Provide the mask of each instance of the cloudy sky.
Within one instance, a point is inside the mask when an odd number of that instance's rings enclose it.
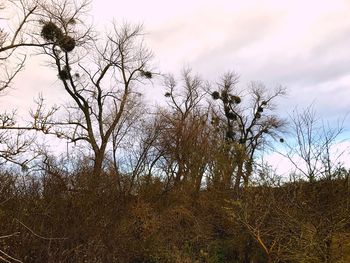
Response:
[[[92,0],[92,17],[97,27],[102,30],[109,26],[113,20],[120,22],[143,23],[146,33],[146,42],[155,54],[154,65],[162,72],[179,73],[183,67],[190,67],[203,78],[214,81],[227,71],[233,70],[241,76],[240,87],[245,87],[249,81],[261,81],[271,88],[280,85],[287,87],[288,96],[280,101],[279,111],[283,114],[290,112],[297,106],[303,108],[313,104],[320,116],[334,123],[338,119],[343,119],[350,109],[350,0],[215,0],[168,1],[152,0],[145,1],[137,0],[120,1],[104,0]],[[60,94],[61,90],[53,88],[58,85],[55,73],[43,74],[44,70],[39,69],[35,71],[24,71],[18,79],[16,89],[9,90],[6,97],[0,97],[2,108],[8,105],[24,107],[22,103],[42,92],[50,98],[61,98],[62,103],[64,99]],[[34,59],[31,63],[37,68],[38,63]],[[345,122],[346,130],[350,131],[350,126]],[[155,89],[160,97],[163,93]]]
[[[229,70],[237,72],[241,77],[241,86],[245,87],[249,81],[260,80],[269,87],[284,85],[288,91],[288,97],[283,100],[281,110],[288,112],[296,106],[304,107],[313,103],[321,115],[330,120],[343,117],[350,109],[350,18],[350,0],[311,0],[305,1],[293,0],[218,0],[214,1],[204,0],[179,1],[153,0],[146,1],[136,0],[123,1],[101,0],[93,0],[91,13],[95,24],[102,30],[109,26],[113,19],[119,22],[143,23],[147,35],[145,40],[155,54],[154,64],[162,72],[179,73],[183,67],[190,67],[202,77],[213,81]],[[4,101],[11,101],[14,105],[23,103],[23,98],[34,97],[40,91],[56,85],[57,79],[54,72],[42,75],[43,69],[22,72],[15,89],[8,92],[7,98],[0,98],[3,106]],[[50,94],[61,91],[50,89]]]
[[[143,1],[129,0],[119,4],[113,1],[103,0],[94,0],[93,5],[94,21],[101,26],[109,22],[114,18],[118,21],[126,20],[137,23],[143,23],[148,34],[145,38],[155,53],[155,60],[161,71],[179,72],[183,66],[189,66],[205,78],[214,80],[228,70],[235,70],[241,77],[241,85],[245,85],[252,80],[259,80],[272,87],[279,85],[287,87],[289,95],[283,102],[283,110],[289,111],[297,105],[303,107],[313,103],[322,116],[330,119],[341,118],[350,110],[350,34],[350,0],[310,0],[306,1],[260,0],[219,0],[163,1],[155,0]]]
[[[214,81],[227,71],[232,70],[239,73],[243,88],[252,80],[261,81],[271,88],[280,85],[287,87],[288,96],[280,101],[279,109],[284,114],[290,113],[295,107],[304,108],[312,104],[320,116],[335,125],[338,119],[343,119],[350,109],[350,0],[219,0],[163,1],[155,0],[143,1],[131,0],[113,6],[109,0],[95,0],[93,4],[94,20],[99,25],[104,25],[114,19],[121,21],[127,20],[136,23],[143,23],[148,34],[146,40],[154,51],[156,64],[162,72],[179,72],[183,66],[188,66],[204,78]],[[267,160],[274,164],[278,171],[284,173],[290,169],[289,161],[277,154],[267,156]],[[349,143],[342,142],[336,145],[334,152],[349,151]],[[338,160],[347,164],[349,155],[345,154]],[[350,126],[345,122],[345,137],[349,136]]]

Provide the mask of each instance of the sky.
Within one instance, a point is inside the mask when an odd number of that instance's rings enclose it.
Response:
[[[236,71],[240,76],[240,85],[243,89],[251,81],[261,81],[268,87],[274,88],[279,85],[286,87],[288,95],[280,100],[278,110],[284,116],[296,107],[302,109],[312,104],[321,117],[332,123],[344,118],[350,109],[350,0],[215,0],[168,1],[152,0],[145,1],[137,0],[120,1],[104,0],[92,0],[91,16],[97,28],[102,31],[110,26],[113,20],[119,22],[142,23],[146,32],[145,41],[154,53],[153,63],[156,69],[164,73],[180,73],[183,67],[190,67],[203,78],[214,82],[227,71]],[[61,90],[56,88],[57,84],[56,74],[45,69],[42,62],[34,57],[27,68],[36,69],[22,72],[17,81],[14,89],[8,90],[6,96],[0,97],[0,107],[14,106],[24,109],[23,101],[37,96],[40,91],[50,100],[54,100],[58,104],[65,101]],[[154,87],[153,95],[164,96],[161,87]],[[345,120],[345,133],[350,132],[350,126]]]
[[[183,67],[190,67],[203,78],[214,81],[227,71],[236,71],[240,76],[240,85],[244,88],[251,81],[259,81],[272,88],[281,85],[287,88],[288,96],[281,101],[282,105],[281,110],[288,112],[297,106],[302,108],[314,104],[319,114],[328,119],[342,118],[350,109],[350,69],[350,17],[350,0],[310,0],[306,1],[292,0],[216,0],[167,1],[151,0],[147,1],[133,0],[125,1],[93,0],[91,12],[94,23],[101,31],[110,26],[112,21],[120,22],[143,23],[146,33],[145,38],[146,42],[154,52],[154,64],[156,69],[162,72],[180,73]],[[15,89],[8,92],[7,98],[0,98],[3,101],[10,100],[15,104],[22,104],[23,98],[34,97],[41,91],[46,91],[57,84],[56,73],[42,74],[45,70],[42,62],[37,62],[38,58],[32,58],[31,63],[38,69],[33,73],[33,66],[29,64],[30,71],[22,72]],[[52,89],[48,92],[51,94],[59,91]]]
[[[115,1],[100,0],[93,2],[94,21],[99,25],[115,19],[121,21],[127,20],[136,23],[143,23],[147,34],[146,39],[155,53],[155,60],[161,71],[177,73],[184,66],[188,66],[204,78],[214,81],[227,71],[233,70],[241,76],[241,86],[246,86],[249,81],[261,81],[271,88],[281,85],[287,88],[289,94],[283,102],[282,110],[290,111],[297,106],[303,108],[313,103],[320,114],[328,119],[342,118],[350,109],[350,87],[350,18],[350,1],[334,0],[282,1],[225,0],[211,1],[204,0],[178,1],[125,1],[121,4],[111,4]]]

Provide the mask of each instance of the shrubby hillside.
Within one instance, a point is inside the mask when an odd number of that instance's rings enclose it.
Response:
[[[288,120],[276,111],[277,100],[286,94],[284,87],[269,88],[260,82],[251,82],[248,87],[241,87],[237,73],[227,71],[214,84],[185,68],[178,77],[155,70],[152,65],[153,53],[144,45],[144,29],[138,25],[114,23],[106,33],[98,32],[89,21],[88,1],[55,0],[47,1],[4,1],[0,7],[2,11],[12,9],[19,13],[19,19],[12,21],[12,30],[5,28],[0,31],[1,76],[0,91],[8,90],[15,82],[16,76],[26,65],[27,57],[35,55],[45,60],[68,102],[61,105],[47,105],[45,97],[39,96],[28,120],[22,121],[15,110],[2,112],[0,118],[0,262],[107,262],[130,263],[243,262],[247,263],[350,262],[350,195],[349,170],[332,155],[343,130],[342,126],[333,129],[317,118],[316,110],[310,107],[301,112],[295,111]],[[265,154],[278,152],[289,160],[294,170],[288,178],[278,175],[274,169],[263,161]],[[163,87],[164,106],[154,107],[146,103],[143,98],[150,84]],[[63,155],[49,143],[56,140],[68,146]]]

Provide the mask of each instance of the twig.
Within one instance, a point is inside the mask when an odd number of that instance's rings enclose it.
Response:
[[[0,254],[1,253],[7,257],[8,258],[13,260],[14,261],[21,263],[23,263],[23,261],[17,259],[11,256],[4,252],[5,251],[0,250]],[[0,255],[0,259],[4,260],[6,262],[12,263],[11,262],[7,260],[1,256]]]
[[[9,237],[15,236],[19,234],[20,234],[20,232],[16,232],[8,235],[0,236],[0,239],[11,238]]]
[[[2,260],[7,263],[12,263],[4,258],[5,257],[0,256],[0,260]]]
[[[19,223],[35,236],[41,239],[46,240],[65,240],[69,238],[59,238],[45,237],[40,235],[36,233],[31,229],[19,220],[18,219],[14,219]]]

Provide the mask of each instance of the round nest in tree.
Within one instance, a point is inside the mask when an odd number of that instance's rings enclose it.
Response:
[[[241,98],[237,96],[232,96],[232,100],[237,104],[241,103]]]
[[[152,73],[149,71],[141,71],[141,75],[145,77],[146,78],[151,79],[152,77]]]
[[[228,112],[226,115],[228,119],[233,120],[237,120],[237,115],[232,112]]]
[[[58,44],[63,51],[68,52],[72,51],[75,47],[76,43],[74,39],[71,37],[66,35],[66,36],[61,37],[58,42]]]
[[[282,138],[281,137],[279,141],[282,143],[284,142],[284,139]]]
[[[220,98],[220,95],[218,91],[214,91],[211,95],[214,100],[216,100]]]
[[[50,41],[56,41],[61,38],[63,34],[62,31],[55,23],[51,22],[45,22],[43,26],[41,31],[41,35],[45,40]]]
[[[167,92],[163,95],[166,97],[170,97],[171,95],[171,93],[169,92]]]
[[[263,112],[264,109],[262,107],[258,107],[257,111],[259,112]]]

